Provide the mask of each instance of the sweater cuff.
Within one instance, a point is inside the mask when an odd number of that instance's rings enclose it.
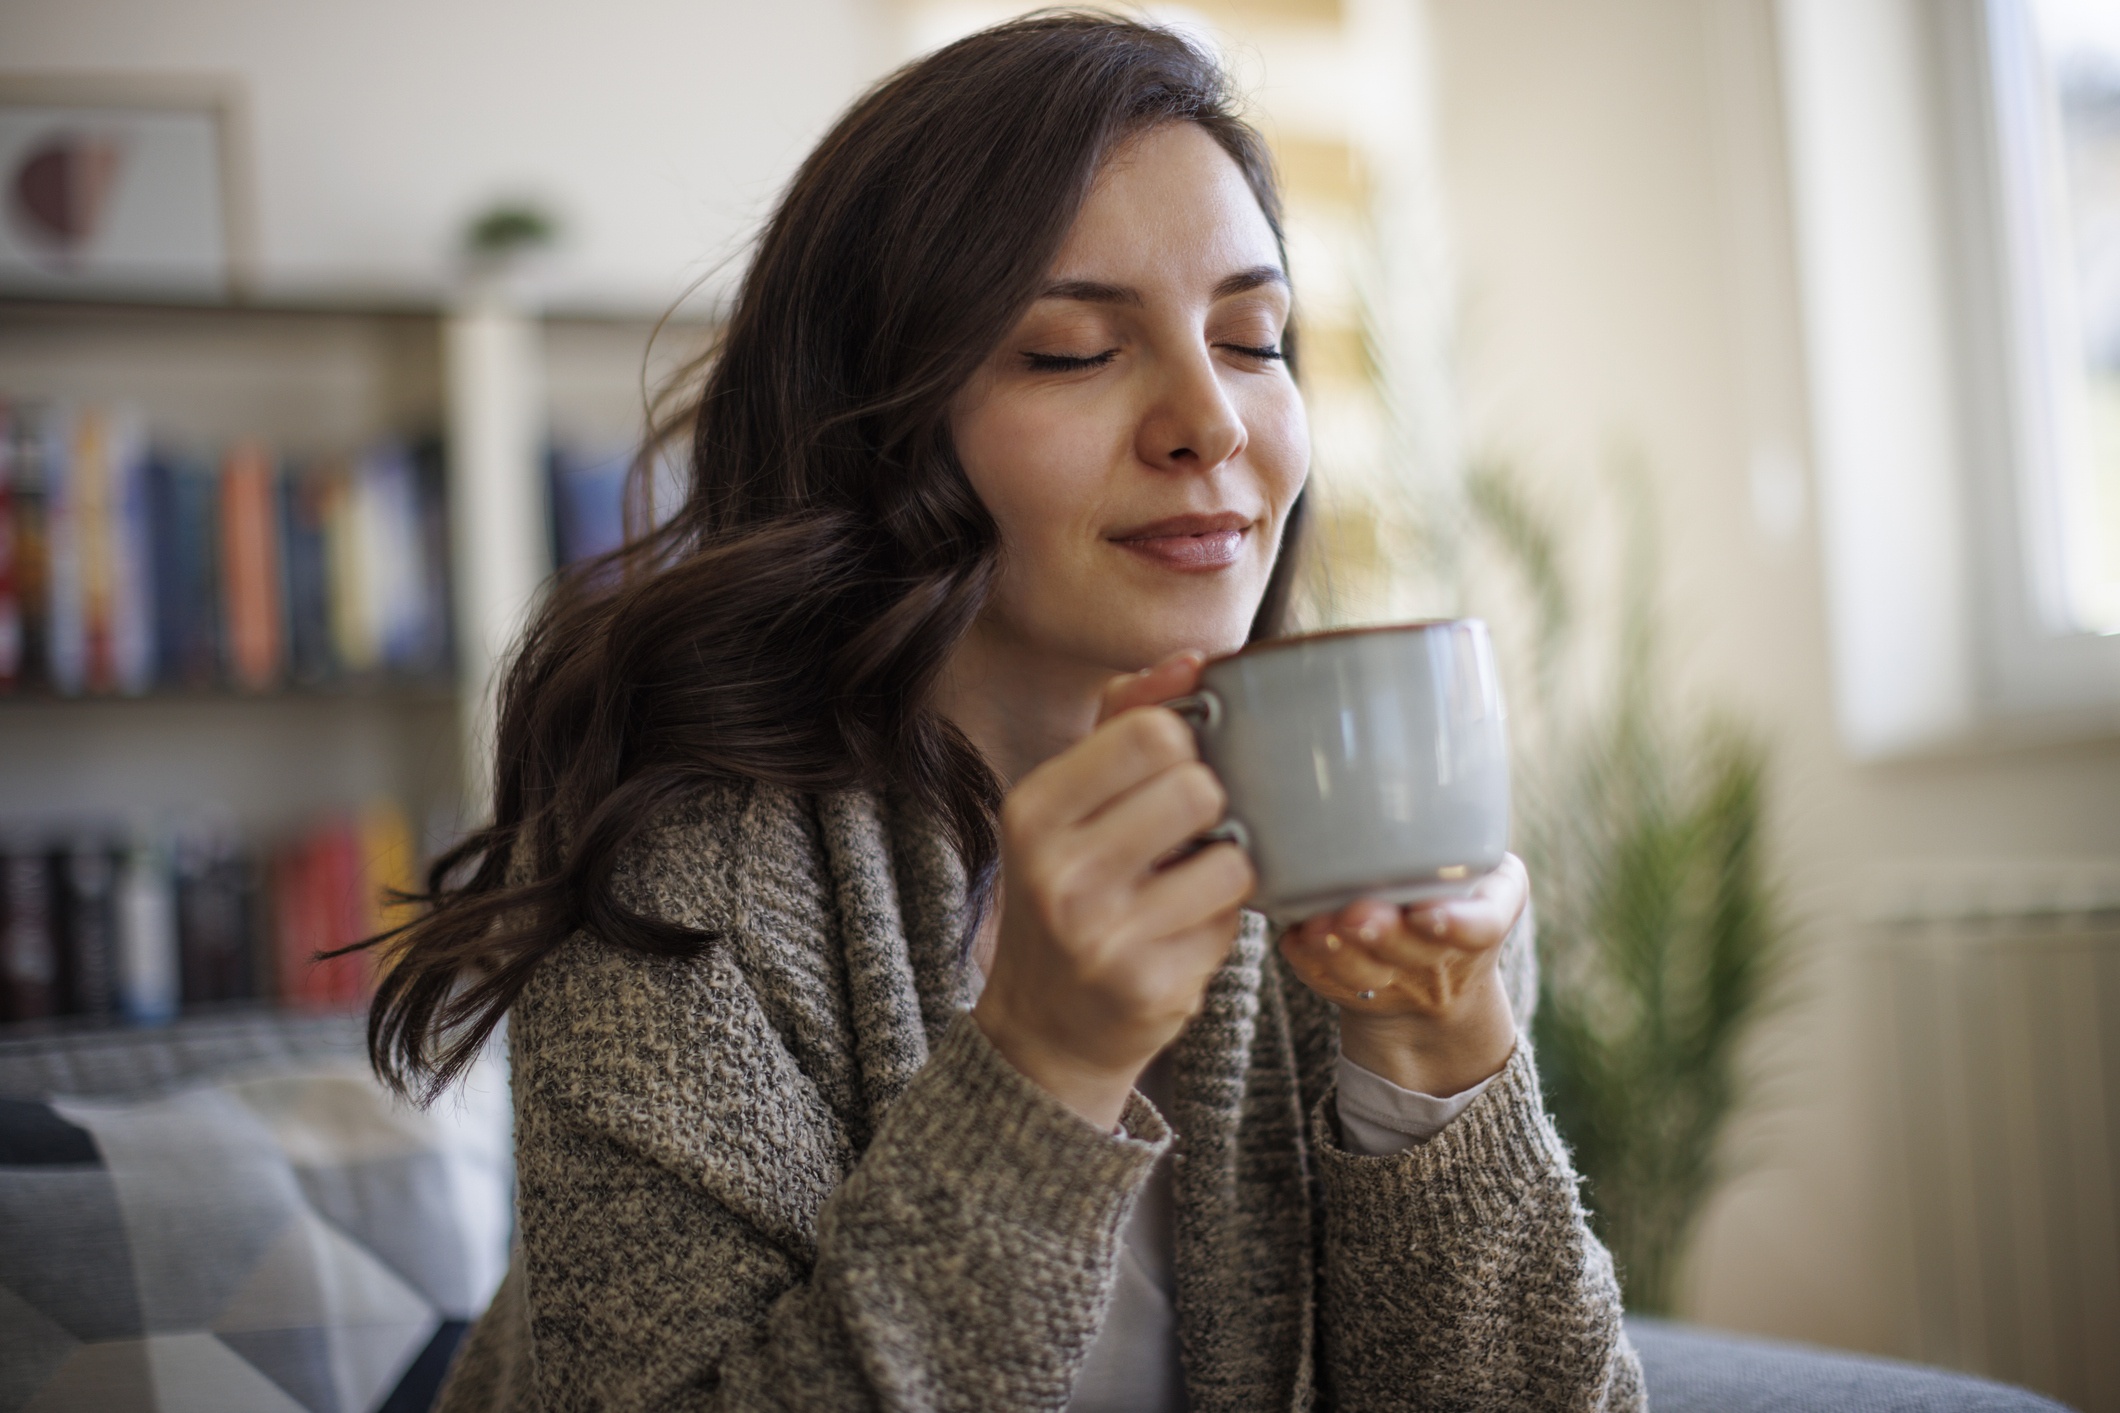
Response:
[[[990,1043],[967,1011],[954,1018],[921,1074],[895,1104],[888,1120],[894,1144],[908,1151],[938,1155],[953,1173],[956,1185],[991,1214],[1015,1224],[1066,1231],[1116,1230],[1172,1138],[1170,1131],[1151,1105],[1133,1095],[1124,1114],[1125,1137],[1102,1132],[1020,1073]]]
[[[1350,1231],[1380,1230],[1405,1224],[1462,1228],[1464,1222],[1490,1223],[1506,1213],[1530,1192],[1561,1181],[1572,1190],[1575,1179],[1566,1149],[1543,1109],[1529,1045],[1520,1043],[1505,1068],[1488,1082],[1475,1101],[1428,1142],[1397,1153],[1369,1157],[1348,1150],[1338,1125],[1337,1094],[1328,1091],[1313,1116],[1328,1203]]]
[[[1337,1094],[1338,1138],[1350,1152],[1371,1156],[1391,1155],[1428,1141],[1466,1110],[1498,1076],[1491,1076],[1451,1096],[1436,1096],[1407,1089],[1343,1056],[1336,1062],[1334,1083]]]

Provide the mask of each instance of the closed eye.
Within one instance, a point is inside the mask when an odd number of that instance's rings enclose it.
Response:
[[[1279,347],[1259,347],[1225,342],[1222,347],[1242,355],[1262,360],[1277,361],[1286,358],[1284,353]]]
[[[1075,371],[1106,365],[1114,359],[1118,351],[1115,347],[1093,355],[1079,356],[1026,352],[1022,355],[1032,371],[1051,372],[1062,372]]]

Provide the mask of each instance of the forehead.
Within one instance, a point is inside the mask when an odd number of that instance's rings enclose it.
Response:
[[[1273,232],[1236,161],[1202,128],[1187,121],[1165,122],[1122,145],[1106,160],[1050,272],[1057,279],[1124,280],[1128,283],[1152,282],[1153,278],[1191,283],[1193,276],[1211,286],[1233,270],[1282,264]]]

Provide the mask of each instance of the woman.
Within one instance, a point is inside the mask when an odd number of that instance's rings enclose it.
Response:
[[[956,1409],[1625,1408],[1642,1404],[1608,1258],[1588,1231],[1517,1030],[1531,997],[1523,870],[1513,860],[1464,901],[1409,911],[1362,903],[1268,944],[1238,849],[1184,845],[1219,817],[1223,796],[1165,701],[1191,689],[1203,654],[1276,631],[1286,604],[1307,459],[1276,197],[1259,138],[1230,114],[1213,64],[1170,34],[1098,16],[1046,15],[977,34],[904,70],[858,103],[805,162],[767,228],[689,421],[692,486],[676,517],[604,569],[561,586],[522,648],[503,692],[495,824],[437,866],[430,912],[399,940],[371,1025],[377,1063],[405,1089],[434,1094],[508,1013],[518,1120],[520,1253],[452,1373],[445,1408]]]

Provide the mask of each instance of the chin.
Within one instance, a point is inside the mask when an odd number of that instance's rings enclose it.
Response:
[[[1197,611],[1154,615],[1151,621],[1139,623],[1137,631],[1126,634],[1125,666],[1116,670],[1130,671],[1141,670],[1184,650],[1197,650],[1212,655],[1231,652],[1245,645],[1255,608],[1203,614]]]

